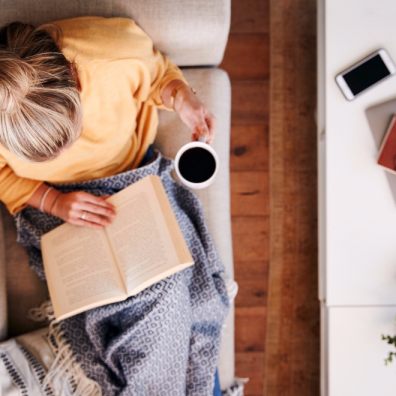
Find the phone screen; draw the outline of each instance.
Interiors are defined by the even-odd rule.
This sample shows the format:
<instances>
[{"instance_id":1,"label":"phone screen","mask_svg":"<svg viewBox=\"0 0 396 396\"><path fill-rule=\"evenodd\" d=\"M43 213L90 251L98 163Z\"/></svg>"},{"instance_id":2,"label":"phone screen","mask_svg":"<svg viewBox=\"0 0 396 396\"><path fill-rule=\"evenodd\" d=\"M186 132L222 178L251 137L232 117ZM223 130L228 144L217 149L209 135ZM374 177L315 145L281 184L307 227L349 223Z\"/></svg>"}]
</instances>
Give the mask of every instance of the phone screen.
<instances>
[{"instance_id":1,"label":"phone screen","mask_svg":"<svg viewBox=\"0 0 396 396\"><path fill-rule=\"evenodd\" d=\"M382 59L380 55L377 55L362 64L347 73L343 75L343 77L350 89L353 94L356 95L367 88L374 84L380 80L390 75L390 72L385 64Z\"/></svg>"}]
</instances>

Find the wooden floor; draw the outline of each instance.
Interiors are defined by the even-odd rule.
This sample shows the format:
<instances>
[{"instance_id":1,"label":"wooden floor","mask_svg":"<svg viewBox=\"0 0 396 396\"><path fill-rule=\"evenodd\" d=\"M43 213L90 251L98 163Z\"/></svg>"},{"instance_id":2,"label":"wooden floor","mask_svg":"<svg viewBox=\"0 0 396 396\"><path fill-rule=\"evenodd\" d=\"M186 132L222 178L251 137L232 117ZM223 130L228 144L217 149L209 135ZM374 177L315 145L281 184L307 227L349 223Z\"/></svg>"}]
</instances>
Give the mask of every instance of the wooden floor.
<instances>
[{"instance_id":1,"label":"wooden floor","mask_svg":"<svg viewBox=\"0 0 396 396\"><path fill-rule=\"evenodd\" d=\"M316 175L316 136L314 119L315 103L315 0L233 0L231 31L222 68L230 74L232 86L232 133L231 166L232 215L235 273L240 290L236 300L236 376L251 378L245 389L245 396L317 396L319 392L319 306L317 298Z\"/></svg>"},{"instance_id":2,"label":"wooden floor","mask_svg":"<svg viewBox=\"0 0 396 396\"><path fill-rule=\"evenodd\" d=\"M239 293L236 299L236 375L240 377L249 377L250 380L246 387L246 395L263 395L263 380L267 293L267 283L269 252L269 188L268 167L269 73L269 8L267 0L232 0L232 15L231 32L222 67L230 74L232 88L232 126L231 159L232 218L235 272L236 279L239 285Z\"/></svg>"}]
</instances>

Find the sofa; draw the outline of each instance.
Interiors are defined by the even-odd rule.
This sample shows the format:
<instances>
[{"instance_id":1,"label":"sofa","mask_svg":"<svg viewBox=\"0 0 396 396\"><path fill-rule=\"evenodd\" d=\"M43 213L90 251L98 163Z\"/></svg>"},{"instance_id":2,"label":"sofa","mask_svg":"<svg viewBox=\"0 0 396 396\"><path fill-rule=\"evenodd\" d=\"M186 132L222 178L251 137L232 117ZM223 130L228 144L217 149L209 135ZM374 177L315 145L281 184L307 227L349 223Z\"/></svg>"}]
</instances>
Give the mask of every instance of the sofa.
<instances>
[{"instance_id":1,"label":"sofa","mask_svg":"<svg viewBox=\"0 0 396 396\"><path fill-rule=\"evenodd\" d=\"M0 26L15 20L39 24L53 20L85 15L124 16L133 18L152 38L157 48L169 56L171 60L181 67L187 79L216 117L216 134L213 146L219 155L220 169L215 183L210 188L196 192L203 204L207 222L227 271L228 282L232 285L233 273L233 262L230 211L229 160L231 89L227 73L217 67L222 60L230 27L230 0L177 1L173 0L113 0L101 1L87 0L83 1L71 0L67 2L44 0L27 1L17 0L2 0L1 5ZM3 347L16 341L32 352L47 368L51 363L51 352L47 344L45 324L28 319L28 311L48 299L48 291L29 267L26 251L16 241L16 234L13 219L1 202L0 207L0 340ZM190 133L173 112L160 111L159 129L155 144L165 155L173 158L179 147L190 140ZM234 311L232 307L223 330L219 367L220 384L223 389L228 388L234 381Z\"/></svg>"}]
</instances>

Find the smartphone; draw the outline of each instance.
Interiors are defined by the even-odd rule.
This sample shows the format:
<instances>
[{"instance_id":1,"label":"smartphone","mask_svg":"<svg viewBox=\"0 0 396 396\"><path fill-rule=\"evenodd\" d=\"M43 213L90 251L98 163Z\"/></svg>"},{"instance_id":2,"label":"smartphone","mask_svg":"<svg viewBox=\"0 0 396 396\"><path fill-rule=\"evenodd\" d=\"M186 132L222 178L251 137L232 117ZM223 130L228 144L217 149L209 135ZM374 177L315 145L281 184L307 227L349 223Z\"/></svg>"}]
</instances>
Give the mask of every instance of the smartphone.
<instances>
[{"instance_id":1,"label":"smartphone","mask_svg":"<svg viewBox=\"0 0 396 396\"><path fill-rule=\"evenodd\" d=\"M336 76L336 81L347 100L353 100L358 95L374 85L393 75L396 71L395 65L387 52L383 49L379 49Z\"/></svg>"}]
</instances>

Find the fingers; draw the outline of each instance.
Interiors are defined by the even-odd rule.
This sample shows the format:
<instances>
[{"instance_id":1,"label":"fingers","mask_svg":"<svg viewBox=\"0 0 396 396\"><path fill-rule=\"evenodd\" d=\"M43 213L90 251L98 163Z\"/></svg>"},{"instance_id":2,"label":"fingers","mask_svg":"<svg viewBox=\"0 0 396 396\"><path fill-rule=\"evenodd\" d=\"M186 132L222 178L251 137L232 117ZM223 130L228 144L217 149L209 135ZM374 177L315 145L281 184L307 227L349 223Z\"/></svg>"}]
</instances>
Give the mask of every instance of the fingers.
<instances>
[{"instance_id":1,"label":"fingers","mask_svg":"<svg viewBox=\"0 0 396 396\"><path fill-rule=\"evenodd\" d=\"M196 127L194 128L192 136L193 140L199 140L204 139L202 140L209 144L213 143L214 133L214 118L212 114L208 113L207 113L202 119Z\"/></svg>"},{"instance_id":2,"label":"fingers","mask_svg":"<svg viewBox=\"0 0 396 396\"><path fill-rule=\"evenodd\" d=\"M79 219L74 219L72 222L72 224L79 226L87 227L95 229L102 229L104 225L100 225L96 223L85 220L80 219L78 218Z\"/></svg>"},{"instance_id":3,"label":"fingers","mask_svg":"<svg viewBox=\"0 0 396 396\"><path fill-rule=\"evenodd\" d=\"M116 211L114 205L104 200L110 196L107 195L100 197L82 191L77 192L74 199L70 206L69 216L69 220L72 224L91 227L92 228L101 228L110 224L116 215ZM80 217L84 215L83 219Z\"/></svg>"},{"instance_id":4,"label":"fingers","mask_svg":"<svg viewBox=\"0 0 396 396\"><path fill-rule=\"evenodd\" d=\"M208 127L209 131L209 136L210 134L209 140L209 144L211 144L212 143L214 139L215 129L215 125L216 121L214 115L205 109L205 121Z\"/></svg>"},{"instance_id":5,"label":"fingers","mask_svg":"<svg viewBox=\"0 0 396 396\"><path fill-rule=\"evenodd\" d=\"M111 224L112 221L113 220L94 213L85 211L79 212L73 212L71 216L71 221L72 219L73 224L84 226L89 226L95 228L101 228ZM84 214L84 218L80 217Z\"/></svg>"},{"instance_id":6,"label":"fingers","mask_svg":"<svg viewBox=\"0 0 396 396\"><path fill-rule=\"evenodd\" d=\"M188 91L190 93L183 99L183 107L177 110L178 114L183 122L189 127L192 132L192 139L197 140L204 139L205 142L210 144L213 142L214 134L214 123L215 119L213 115L206 109L205 105L201 102L197 96Z\"/></svg>"},{"instance_id":7,"label":"fingers","mask_svg":"<svg viewBox=\"0 0 396 396\"><path fill-rule=\"evenodd\" d=\"M209 129L210 133L213 138L214 135L215 127L216 123L216 119L215 119L214 115L208 112L207 113L205 116L205 121Z\"/></svg>"},{"instance_id":8,"label":"fingers","mask_svg":"<svg viewBox=\"0 0 396 396\"><path fill-rule=\"evenodd\" d=\"M81 202L79 206L79 212L83 211L90 212L96 214L101 215L107 218L114 218L116 214L115 210L101 206L99 206L90 202Z\"/></svg>"},{"instance_id":9,"label":"fingers","mask_svg":"<svg viewBox=\"0 0 396 396\"><path fill-rule=\"evenodd\" d=\"M109 225L115 217L115 212L111 209L88 202L80 202L73 212L73 216L76 220L80 220L84 222L93 223L98 224L104 226ZM84 214L84 219L81 219L82 214Z\"/></svg>"},{"instance_id":10,"label":"fingers","mask_svg":"<svg viewBox=\"0 0 396 396\"><path fill-rule=\"evenodd\" d=\"M202 140L206 142L210 139L210 131L205 121L203 119L194 129L193 133L194 133L198 141L200 138L204 138Z\"/></svg>"},{"instance_id":11,"label":"fingers","mask_svg":"<svg viewBox=\"0 0 396 396\"><path fill-rule=\"evenodd\" d=\"M114 209L114 205L109 202L105 201L110 196L99 197L92 194L87 193L83 191L82 191L80 192L79 193L79 197L84 201L92 203L101 206Z\"/></svg>"}]
</instances>

